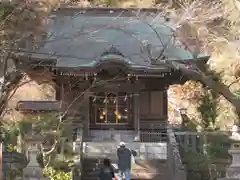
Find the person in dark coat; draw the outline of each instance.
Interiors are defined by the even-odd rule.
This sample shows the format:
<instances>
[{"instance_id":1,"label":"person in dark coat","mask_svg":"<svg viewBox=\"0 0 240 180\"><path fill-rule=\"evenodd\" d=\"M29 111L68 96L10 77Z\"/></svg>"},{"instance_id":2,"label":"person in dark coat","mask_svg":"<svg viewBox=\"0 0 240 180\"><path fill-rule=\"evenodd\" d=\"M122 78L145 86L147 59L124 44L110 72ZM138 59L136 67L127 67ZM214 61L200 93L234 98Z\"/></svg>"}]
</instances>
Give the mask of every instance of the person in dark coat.
<instances>
[{"instance_id":1,"label":"person in dark coat","mask_svg":"<svg viewBox=\"0 0 240 180\"><path fill-rule=\"evenodd\" d=\"M123 177L124 175L126 180L130 180L131 178L131 159L132 154L130 149L126 147L125 143L124 142L120 142L120 145L118 149L117 150L118 162L118 166L120 173L120 180L123 180Z\"/></svg>"},{"instance_id":2,"label":"person in dark coat","mask_svg":"<svg viewBox=\"0 0 240 180\"><path fill-rule=\"evenodd\" d=\"M101 167L99 175L99 180L110 180L115 179L114 169L113 168L109 159L105 158L107 159L104 159L103 163L103 167Z\"/></svg>"}]
</instances>

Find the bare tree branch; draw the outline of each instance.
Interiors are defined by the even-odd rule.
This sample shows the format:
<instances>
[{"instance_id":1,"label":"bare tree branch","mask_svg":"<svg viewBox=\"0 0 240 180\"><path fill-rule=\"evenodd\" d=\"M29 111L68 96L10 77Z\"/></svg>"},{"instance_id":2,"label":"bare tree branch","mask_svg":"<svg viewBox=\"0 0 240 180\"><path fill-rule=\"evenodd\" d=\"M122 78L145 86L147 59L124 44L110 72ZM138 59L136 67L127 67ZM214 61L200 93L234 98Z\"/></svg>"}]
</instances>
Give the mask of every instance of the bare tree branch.
<instances>
[{"instance_id":1,"label":"bare tree branch","mask_svg":"<svg viewBox=\"0 0 240 180\"><path fill-rule=\"evenodd\" d=\"M240 77L236 79L230 83L227 87L229 88L234 84L239 82L240 81Z\"/></svg>"},{"instance_id":2,"label":"bare tree branch","mask_svg":"<svg viewBox=\"0 0 240 180\"><path fill-rule=\"evenodd\" d=\"M237 96L232 93L228 87L228 86L220 82L215 82L212 78L207 76L206 74L196 67L187 67L184 65L178 64L173 62L172 64L175 68L180 70L183 74L194 80L196 80L201 82L206 85L216 93L220 94L228 100L235 108L238 113L240 112L240 101L237 97Z\"/></svg>"}]
</instances>

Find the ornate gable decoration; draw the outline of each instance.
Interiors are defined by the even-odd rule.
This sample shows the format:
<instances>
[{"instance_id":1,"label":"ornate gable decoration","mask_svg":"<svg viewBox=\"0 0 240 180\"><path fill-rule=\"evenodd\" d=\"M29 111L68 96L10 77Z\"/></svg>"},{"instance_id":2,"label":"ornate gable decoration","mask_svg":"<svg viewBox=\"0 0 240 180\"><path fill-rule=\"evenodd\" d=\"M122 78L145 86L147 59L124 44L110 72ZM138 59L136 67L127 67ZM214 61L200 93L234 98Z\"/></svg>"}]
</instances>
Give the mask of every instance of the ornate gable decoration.
<instances>
[{"instance_id":1,"label":"ornate gable decoration","mask_svg":"<svg viewBox=\"0 0 240 180\"><path fill-rule=\"evenodd\" d=\"M101 56L105 56L110 54L114 55L118 55L124 57L124 56L116 47L112 46L108 49L108 50L102 53Z\"/></svg>"}]
</instances>

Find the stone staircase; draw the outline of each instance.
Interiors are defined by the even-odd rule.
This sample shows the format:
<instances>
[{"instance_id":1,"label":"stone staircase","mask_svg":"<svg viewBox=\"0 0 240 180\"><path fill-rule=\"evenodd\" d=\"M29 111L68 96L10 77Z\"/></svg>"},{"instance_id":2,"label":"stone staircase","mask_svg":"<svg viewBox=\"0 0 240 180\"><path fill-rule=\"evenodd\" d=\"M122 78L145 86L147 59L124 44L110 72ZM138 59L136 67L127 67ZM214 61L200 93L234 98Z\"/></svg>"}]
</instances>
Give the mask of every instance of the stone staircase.
<instances>
[{"instance_id":1,"label":"stone staircase","mask_svg":"<svg viewBox=\"0 0 240 180\"><path fill-rule=\"evenodd\" d=\"M166 160L157 160L159 159L151 160L142 160L136 159L136 164L133 166L131 174L131 179L134 180L166 180L166 170L167 172ZM116 157L114 157L113 153L112 155L108 154L103 155L103 153L99 158L99 154L93 154L89 155L85 154L83 162L82 180L96 180L98 176L99 172L99 167L100 169L103 159L106 157L110 158L115 169L115 173L118 177L117 161Z\"/></svg>"},{"instance_id":2,"label":"stone staircase","mask_svg":"<svg viewBox=\"0 0 240 180\"><path fill-rule=\"evenodd\" d=\"M166 180L166 143L163 142L159 143L132 142L127 143L127 147L137 152L137 156L135 158L136 163L133 167L132 172L132 179L137 180ZM99 173L99 169L101 165L104 158L108 158L111 159L113 165L116 171L116 175L118 173L117 158L116 152L117 152L118 143L113 141L110 142L104 141L100 142L84 142L84 154L83 163L82 180L96 180Z\"/></svg>"},{"instance_id":3,"label":"stone staircase","mask_svg":"<svg viewBox=\"0 0 240 180\"><path fill-rule=\"evenodd\" d=\"M167 154L166 141L162 140L165 138L158 138L158 136L154 136L154 138L157 138L155 142L151 142L147 141L149 136L145 136L147 137L146 141L138 142L134 142L135 134L133 131L125 131L119 130L107 131L95 130L90 132L90 139L85 139L83 151L84 155L83 162L82 180L96 180L98 176L101 165L104 158L108 158L111 160L117 175L118 171L117 160L117 156L116 152L120 141L124 141L131 150L135 150L137 152L137 156L135 158L136 164L132 168L132 176L131 176L133 180L166 180L166 156Z\"/></svg>"}]
</instances>

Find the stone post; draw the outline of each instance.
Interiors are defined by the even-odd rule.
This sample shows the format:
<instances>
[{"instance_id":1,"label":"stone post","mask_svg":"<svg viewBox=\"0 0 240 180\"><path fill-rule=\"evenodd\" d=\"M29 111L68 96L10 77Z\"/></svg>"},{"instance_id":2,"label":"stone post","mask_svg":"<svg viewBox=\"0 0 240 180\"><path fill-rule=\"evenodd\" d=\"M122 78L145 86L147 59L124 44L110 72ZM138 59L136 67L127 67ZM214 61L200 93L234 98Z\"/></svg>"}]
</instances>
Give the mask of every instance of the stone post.
<instances>
[{"instance_id":1,"label":"stone post","mask_svg":"<svg viewBox=\"0 0 240 180\"><path fill-rule=\"evenodd\" d=\"M78 127L80 128L77 128L77 137L75 143L75 148L74 146L75 152L81 153L79 152L81 147L81 143L83 139L82 140L83 137L82 136L84 132L81 131L83 131L82 128Z\"/></svg>"},{"instance_id":2,"label":"stone post","mask_svg":"<svg viewBox=\"0 0 240 180\"><path fill-rule=\"evenodd\" d=\"M73 141L72 144L72 148L73 152L76 152L76 141Z\"/></svg>"},{"instance_id":3,"label":"stone post","mask_svg":"<svg viewBox=\"0 0 240 180\"><path fill-rule=\"evenodd\" d=\"M78 128L77 131L77 137L76 141L80 141L78 142L82 141L82 131L81 133L82 129L80 128Z\"/></svg>"},{"instance_id":4,"label":"stone post","mask_svg":"<svg viewBox=\"0 0 240 180\"><path fill-rule=\"evenodd\" d=\"M22 153L22 136L20 133L17 137L17 152Z\"/></svg>"}]
</instances>

